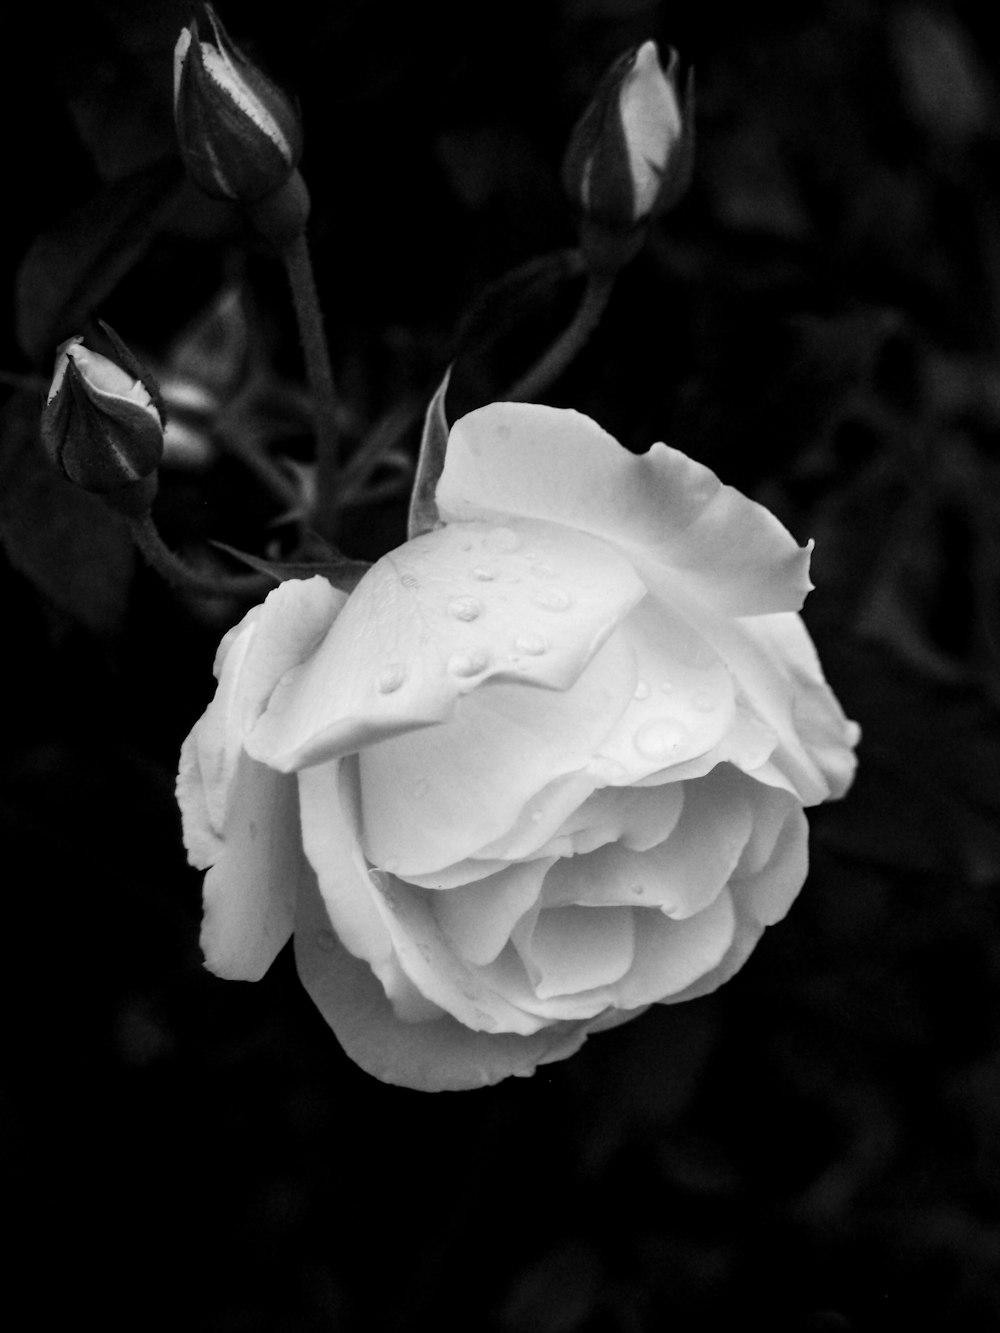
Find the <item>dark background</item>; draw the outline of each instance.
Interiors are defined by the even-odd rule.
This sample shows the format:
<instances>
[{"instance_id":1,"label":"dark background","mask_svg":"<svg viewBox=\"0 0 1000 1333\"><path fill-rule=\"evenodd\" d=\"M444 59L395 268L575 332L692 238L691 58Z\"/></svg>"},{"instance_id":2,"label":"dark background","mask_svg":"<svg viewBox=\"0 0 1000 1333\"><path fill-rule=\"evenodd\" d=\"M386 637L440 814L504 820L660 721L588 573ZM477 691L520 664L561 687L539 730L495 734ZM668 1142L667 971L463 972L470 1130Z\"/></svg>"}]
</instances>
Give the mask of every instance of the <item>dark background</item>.
<instances>
[{"instance_id":1,"label":"dark background","mask_svg":"<svg viewBox=\"0 0 1000 1333\"><path fill-rule=\"evenodd\" d=\"M864 730L857 784L843 803L813 812L813 871L798 903L721 993L688 1005L659 1008L530 1079L475 1093L426 1095L379 1085L345 1059L283 956L260 984L221 983L201 969L198 876L185 865L171 790L178 746L210 695L213 646L241 609L188 603L135 565L117 520L55 479L40 459L35 423L55 344L97 312L158 364L229 274L244 277L269 384L302 374L280 269L230 212L184 190L171 146L170 54L186 5L85 1L12 21L6 58L23 76L3 86L7 259L16 315L0 332L5 410L0 470L5 684L0 826L5 865L2 1124L5 1305L31 1304L36 1322L224 1333L431 1328L506 1333L637 1333L759 1326L796 1333L1000 1326L1000 921L1000 753L998 665L1000 342L1000 90L979 4L859 0L729 6L606 0L465 5L295 1L224 7L227 25L302 102L315 260L352 447L394 406L417 410L456 356L452 415L500 395L566 319L578 290L562 281L467 311L508 269L574 241L557 174L566 137L601 71L625 46L653 35L697 67L697 167L692 190L621 278L601 330L547 400L587 411L634 450L664 437L772 507L800 539L817 538L807 619L836 692ZM206 535L261 553L281 537L272 502L231 459L199 472L165 471L157 514L170 541L191 554ZM403 540L403 495L349 512L342 544L370 558Z\"/></svg>"}]
</instances>

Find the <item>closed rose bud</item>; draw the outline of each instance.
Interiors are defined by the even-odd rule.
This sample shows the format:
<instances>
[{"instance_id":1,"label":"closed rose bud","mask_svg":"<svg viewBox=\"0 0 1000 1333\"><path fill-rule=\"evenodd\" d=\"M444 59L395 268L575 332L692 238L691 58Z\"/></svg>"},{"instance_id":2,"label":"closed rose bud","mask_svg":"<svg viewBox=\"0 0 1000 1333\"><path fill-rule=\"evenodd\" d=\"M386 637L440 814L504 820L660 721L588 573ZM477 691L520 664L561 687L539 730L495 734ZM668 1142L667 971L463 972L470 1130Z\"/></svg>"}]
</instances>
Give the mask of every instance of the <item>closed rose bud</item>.
<instances>
[{"instance_id":1,"label":"closed rose bud","mask_svg":"<svg viewBox=\"0 0 1000 1333\"><path fill-rule=\"evenodd\" d=\"M592 266L613 272L629 261L642 243L645 222L674 204L689 185L692 163L692 94L690 78L682 95L678 89L678 55L671 49L666 71L661 67L655 42L648 41L635 52L628 52L613 64L572 135L564 164L564 180L569 196L581 214L581 240Z\"/></svg>"},{"instance_id":2,"label":"closed rose bud","mask_svg":"<svg viewBox=\"0 0 1000 1333\"><path fill-rule=\"evenodd\" d=\"M301 154L302 138L298 115L288 98L232 43L210 5L203 6L212 31L204 41L196 18L181 33L175 49L174 81L175 117L179 144L188 172L199 188L213 197L251 204L279 190L290 178Z\"/></svg>"},{"instance_id":3,"label":"closed rose bud","mask_svg":"<svg viewBox=\"0 0 1000 1333\"><path fill-rule=\"evenodd\" d=\"M107 357L86 347L78 336L60 346L54 375L42 416L41 433L46 450L67 478L83 489L104 495L111 503L130 512L147 508L155 493L155 474L163 452L164 423L152 389L136 374L127 371Z\"/></svg>"}]
</instances>

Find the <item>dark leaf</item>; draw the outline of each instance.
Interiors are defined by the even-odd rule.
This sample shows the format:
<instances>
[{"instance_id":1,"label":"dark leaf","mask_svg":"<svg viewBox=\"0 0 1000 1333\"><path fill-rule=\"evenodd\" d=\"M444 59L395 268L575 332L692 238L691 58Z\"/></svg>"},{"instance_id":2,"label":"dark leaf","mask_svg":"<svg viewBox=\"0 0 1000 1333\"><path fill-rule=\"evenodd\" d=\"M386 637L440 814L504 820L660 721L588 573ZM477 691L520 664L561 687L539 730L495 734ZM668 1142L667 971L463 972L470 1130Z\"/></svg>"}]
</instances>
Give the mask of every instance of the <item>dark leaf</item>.
<instances>
[{"instance_id":1,"label":"dark leaf","mask_svg":"<svg viewBox=\"0 0 1000 1333\"><path fill-rule=\"evenodd\" d=\"M425 418L409 512L408 536L412 538L432 529L438 521L435 493L444 464L449 430L445 410L445 402L451 374L450 366L429 404Z\"/></svg>"},{"instance_id":2,"label":"dark leaf","mask_svg":"<svg viewBox=\"0 0 1000 1333\"><path fill-rule=\"evenodd\" d=\"M179 165L172 160L158 162L106 187L36 240L21 264L16 283L16 333L21 348L36 363L45 358L59 342L81 330L82 325L146 251L166 213L173 207L182 179Z\"/></svg>"},{"instance_id":3,"label":"dark leaf","mask_svg":"<svg viewBox=\"0 0 1000 1333\"><path fill-rule=\"evenodd\" d=\"M351 592L371 566L367 562L354 560L338 555L331 550L329 558L306 561L278 561L268 560L239 550L219 541L211 541L211 545L279 583L294 579L306 579L320 574L341 591Z\"/></svg>"},{"instance_id":4,"label":"dark leaf","mask_svg":"<svg viewBox=\"0 0 1000 1333\"><path fill-rule=\"evenodd\" d=\"M0 538L12 565L55 605L94 632L113 633L122 625L135 562L134 549L125 525L99 498L76 487L59 475L43 454L38 435L38 412L33 395L22 394L9 401L0 420Z\"/></svg>"}]
</instances>

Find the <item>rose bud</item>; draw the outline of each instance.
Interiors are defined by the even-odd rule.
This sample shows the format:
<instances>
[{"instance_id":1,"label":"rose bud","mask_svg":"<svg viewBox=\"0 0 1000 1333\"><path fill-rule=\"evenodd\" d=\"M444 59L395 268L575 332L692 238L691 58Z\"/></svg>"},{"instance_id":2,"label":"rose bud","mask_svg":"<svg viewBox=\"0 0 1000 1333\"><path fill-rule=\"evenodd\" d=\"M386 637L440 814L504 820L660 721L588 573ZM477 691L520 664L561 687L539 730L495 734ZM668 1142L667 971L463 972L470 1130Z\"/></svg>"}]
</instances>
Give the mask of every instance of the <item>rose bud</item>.
<instances>
[{"instance_id":1,"label":"rose bud","mask_svg":"<svg viewBox=\"0 0 1000 1333\"><path fill-rule=\"evenodd\" d=\"M723 984L744 964L764 930L784 916L804 881L807 861L806 807L843 794L852 780L857 729L840 711L798 612L807 591L809 554L767 510L719 481L708 469L661 443L636 457L580 413L509 402L478 409L453 425L435 498L442 523L376 562L348 596L320 577L284 582L225 637L216 659L217 693L183 747L177 787L189 859L207 871L202 942L208 968L223 978L257 980L293 932L299 977L351 1057L384 1081L424 1090L474 1088L572 1054L590 1034L629 1020L649 1005L692 999Z\"/></svg>"},{"instance_id":2,"label":"rose bud","mask_svg":"<svg viewBox=\"0 0 1000 1333\"><path fill-rule=\"evenodd\" d=\"M59 346L53 378L41 419L42 440L50 456L66 477L83 489L103 495L108 502L129 512L144 512L156 491L156 472L163 454L164 415L155 386L138 362L109 330L115 349L130 363L127 370L106 356L87 348L77 336Z\"/></svg>"},{"instance_id":3,"label":"rose bud","mask_svg":"<svg viewBox=\"0 0 1000 1333\"><path fill-rule=\"evenodd\" d=\"M619 58L610 68L571 137L563 168L565 187L581 218L581 241L593 268L614 272L638 253L650 217L671 207L687 189L693 164L693 94L690 76L682 96L678 90L678 54L671 48L666 71L661 67L655 42L651 41Z\"/></svg>"},{"instance_id":4,"label":"rose bud","mask_svg":"<svg viewBox=\"0 0 1000 1333\"><path fill-rule=\"evenodd\" d=\"M301 155L302 135L299 117L288 98L233 44L210 5L203 6L212 34L203 41L196 17L181 33L174 52L174 103L178 142L189 174L202 191L214 197L249 204L271 195L289 181Z\"/></svg>"}]
</instances>

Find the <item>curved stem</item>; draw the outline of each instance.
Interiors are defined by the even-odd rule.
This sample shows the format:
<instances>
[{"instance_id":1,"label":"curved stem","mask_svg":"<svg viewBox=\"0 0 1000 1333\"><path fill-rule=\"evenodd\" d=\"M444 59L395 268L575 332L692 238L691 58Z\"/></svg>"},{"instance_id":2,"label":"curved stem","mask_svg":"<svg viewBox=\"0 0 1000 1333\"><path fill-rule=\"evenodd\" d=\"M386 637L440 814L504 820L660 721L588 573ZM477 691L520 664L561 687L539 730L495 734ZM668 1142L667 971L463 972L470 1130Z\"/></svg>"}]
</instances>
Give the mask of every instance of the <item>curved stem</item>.
<instances>
[{"instance_id":1,"label":"curved stem","mask_svg":"<svg viewBox=\"0 0 1000 1333\"><path fill-rule=\"evenodd\" d=\"M336 394L322 318L305 231L301 230L281 251L288 276L312 395L317 448L317 490L314 525L322 536L331 537L335 534L337 514L338 445L336 415Z\"/></svg>"},{"instance_id":2,"label":"curved stem","mask_svg":"<svg viewBox=\"0 0 1000 1333\"><path fill-rule=\"evenodd\" d=\"M505 399L512 401L534 401L559 377L585 345L599 322L611 293L614 279L611 275L590 273L580 304L570 324L529 371L506 392Z\"/></svg>"},{"instance_id":3,"label":"curved stem","mask_svg":"<svg viewBox=\"0 0 1000 1333\"><path fill-rule=\"evenodd\" d=\"M127 522L135 544L152 568L172 586L217 596L258 596L269 583L254 575L246 576L208 575L193 569L167 548L148 512L140 517L128 517Z\"/></svg>"}]
</instances>

